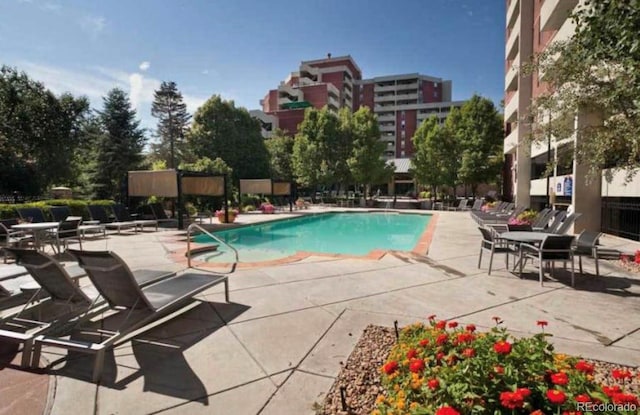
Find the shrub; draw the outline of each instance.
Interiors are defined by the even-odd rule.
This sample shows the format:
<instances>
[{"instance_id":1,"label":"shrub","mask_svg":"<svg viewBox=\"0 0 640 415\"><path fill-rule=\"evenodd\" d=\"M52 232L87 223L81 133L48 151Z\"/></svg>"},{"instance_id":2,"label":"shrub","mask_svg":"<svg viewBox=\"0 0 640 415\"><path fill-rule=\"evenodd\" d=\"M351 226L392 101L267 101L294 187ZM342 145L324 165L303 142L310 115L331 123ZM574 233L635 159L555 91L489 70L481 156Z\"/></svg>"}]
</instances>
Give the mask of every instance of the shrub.
<instances>
[{"instance_id":1,"label":"shrub","mask_svg":"<svg viewBox=\"0 0 640 415\"><path fill-rule=\"evenodd\" d=\"M421 191L419 194L419 198L422 199L427 199L431 198L431 193L428 191Z\"/></svg>"},{"instance_id":2,"label":"shrub","mask_svg":"<svg viewBox=\"0 0 640 415\"><path fill-rule=\"evenodd\" d=\"M456 414L465 415L475 413L498 414L529 414L537 410L547 414L576 411L579 402L630 402L638 405L638 398L617 387L602 387L594 382L593 365L579 359L554 353L552 345L547 342L543 320L536 323L542 327L542 332L531 337L516 339L500 326L501 321L496 316L496 326L487 333L477 333L474 326L459 327L456 322L436 321L433 315L428 325L418 323L403 329L398 343L394 346L386 363L381 369L382 382L387 394L378 396L375 414Z\"/></svg>"},{"instance_id":3,"label":"shrub","mask_svg":"<svg viewBox=\"0 0 640 415\"><path fill-rule=\"evenodd\" d=\"M35 202L20 204L0 204L0 219L9 219L19 217L18 210L16 209L36 207L42 209L45 216L45 218L52 220L52 216L50 213L50 206L68 206L72 216L81 216L85 219L89 219L90 217L87 207L88 204L105 206L109 211L115 202L111 200L92 200L88 201L73 199L52 199Z\"/></svg>"},{"instance_id":4,"label":"shrub","mask_svg":"<svg viewBox=\"0 0 640 415\"><path fill-rule=\"evenodd\" d=\"M255 206L251 205L247 205L242 209L244 213L249 212L251 212L256 210Z\"/></svg>"}]
</instances>

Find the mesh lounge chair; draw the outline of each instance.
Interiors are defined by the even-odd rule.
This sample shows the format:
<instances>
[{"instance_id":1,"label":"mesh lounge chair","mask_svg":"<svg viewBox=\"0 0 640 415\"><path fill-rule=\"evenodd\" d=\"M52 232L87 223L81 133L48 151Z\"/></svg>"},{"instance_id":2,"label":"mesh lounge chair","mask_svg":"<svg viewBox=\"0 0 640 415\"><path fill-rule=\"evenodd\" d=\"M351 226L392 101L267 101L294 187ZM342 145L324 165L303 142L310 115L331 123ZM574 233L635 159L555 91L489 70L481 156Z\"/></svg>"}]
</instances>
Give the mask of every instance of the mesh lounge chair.
<instances>
[{"instance_id":1,"label":"mesh lounge chair","mask_svg":"<svg viewBox=\"0 0 640 415\"><path fill-rule=\"evenodd\" d=\"M476 199L473 204L471 208L471 211L480 211L483 203L482 199Z\"/></svg>"},{"instance_id":2,"label":"mesh lounge chair","mask_svg":"<svg viewBox=\"0 0 640 415\"><path fill-rule=\"evenodd\" d=\"M574 256L572 246L574 240L574 236L566 235L548 235L541 243L539 247L524 243L520 244L520 250L521 254L519 274L522 275L523 263L526 258L538 259L539 263L539 277L540 285L543 286L544 274L543 264L551 262L551 272L553 273L555 261L560 261L565 263L571 261L571 285L574 286L575 279L574 264Z\"/></svg>"},{"instance_id":3,"label":"mesh lounge chair","mask_svg":"<svg viewBox=\"0 0 640 415\"><path fill-rule=\"evenodd\" d=\"M565 219L567 215L567 211L560 211L553 217L553 221L547 226L537 227L533 226L533 231L540 231L552 233L555 233L555 230L559 228L561 224Z\"/></svg>"},{"instance_id":4,"label":"mesh lounge chair","mask_svg":"<svg viewBox=\"0 0 640 415\"><path fill-rule=\"evenodd\" d=\"M569 230L569 229L582 214L581 213L577 213L571 212L560 225L552 231L552 233L560 235L566 234Z\"/></svg>"},{"instance_id":5,"label":"mesh lounge chair","mask_svg":"<svg viewBox=\"0 0 640 415\"><path fill-rule=\"evenodd\" d=\"M158 230L158 220L137 220L132 218L128 210L124 205L120 204L114 204L113 207L113 211L116 218L118 222L132 222L138 226L139 226L141 231L143 231L144 226L155 226L155 230Z\"/></svg>"},{"instance_id":6,"label":"mesh lounge chair","mask_svg":"<svg viewBox=\"0 0 640 415\"><path fill-rule=\"evenodd\" d=\"M32 241L32 237L27 235L23 231L14 230L10 227L19 223L17 219L7 219L5 220L0 220L0 247L11 247L20 246L29 242ZM6 265L9 251L3 250L4 262Z\"/></svg>"},{"instance_id":7,"label":"mesh lounge chair","mask_svg":"<svg viewBox=\"0 0 640 415\"><path fill-rule=\"evenodd\" d=\"M65 206L53 206L50 208L50 212L54 220L54 221L61 222L67 219L71 214L69 207Z\"/></svg>"},{"instance_id":8,"label":"mesh lounge chair","mask_svg":"<svg viewBox=\"0 0 640 415\"><path fill-rule=\"evenodd\" d=\"M67 323L86 314L93 307L97 292L93 299L77 286L69 272L61 264L51 257L36 250L8 248L16 258L19 263L24 266L34 280L42 287L36 290L23 309L17 313L0 320L0 341L23 344L21 366L26 367L31 365L31 355L34 338L59 323ZM48 293L50 299L40 302L42 289Z\"/></svg>"},{"instance_id":9,"label":"mesh lounge chair","mask_svg":"<svg viewBox=\"0 0 640 415\"><path fill-rule=\"evenodd\" d=\"M124 320L118 329L110 331L103 328L92 333L86 328L81 329L84 336L93 334L97 337L95 342L44 336L36 338L34 354L34 361L38 362L43 344L96 355L93 370L93 381L97 382L101 377L106 350L132 333L160 318L183 308L193 301L193 296L219 283L225 283L225 301L229 301L227 276L197 272L186 272L143 288L133 279L126 263L115 254L108 252L69 251L78 260L95 286L113 310L118 310L125 315Z\"/></svg>"},{"instance_id":10,"label":"mesh lounge chair","mask_svg":"<svg viewBox=\"0 0 640 415\"><path fill-rule=\"evenodd\" d=\"M457 206L452 206L448 207L448 210L451 211L459 211L466 210L467 208L468 200L466 199L461 199L458 204Z\"/></svg>"},{"instance_id":11,"label":"mesh lounge chair","mask_svg":"<svg viewBox=\"0 0 640 415\"><path fill-rule=\"evenodd\" d=\"M107 228L116 228L119 235L121 229L133 228L135 234L137 231L137 226L133 221L125 222L114 222L110 221L105 210L103 206L95 205L89 205L88 209L93 220L97 220Z\"/></svg>"},{"instance_id":12,"label":"mesh lounge chair","mask_svg":"<svg viewBox=\"0 0 640 415\"><path fill-rule=\"evenodd\" d=\"M34 223L39 223L46 222L43 211L39 208L21 208L17 210L19 215L21 219Z\"/></svg>"},{"instance_id":13,"label":"mesh lounge chair","mask_svg":"<svg viewBox=\"0 0 640 415\"><path fill-rule=\"evenodd\" d=\"M177 222L177 219L173 219L168 217L161 203L152 203L148 205L155 219L158 223L169 222Z\"/></svg>"}]
</instances>

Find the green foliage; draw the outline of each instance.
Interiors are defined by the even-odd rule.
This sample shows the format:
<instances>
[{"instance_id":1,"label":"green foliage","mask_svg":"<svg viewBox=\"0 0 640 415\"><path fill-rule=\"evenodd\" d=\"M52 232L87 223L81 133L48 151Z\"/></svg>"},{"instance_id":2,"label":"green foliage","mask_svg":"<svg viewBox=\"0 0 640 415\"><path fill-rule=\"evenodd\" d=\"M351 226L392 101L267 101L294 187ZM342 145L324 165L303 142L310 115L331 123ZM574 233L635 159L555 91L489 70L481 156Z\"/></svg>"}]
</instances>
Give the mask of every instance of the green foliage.
<instances>
[{"instance_id":1,"label":"green foliage","mask_svg":"<svg viewBox=\"0 0 640 415\"><path fill-rule=\"evenodd\" d=\"M293 181L293 173L292 158L294 143L293 137L287 136L281 129L276 129L270 139L266 140L265 145L270 157L270 164L271 178L288 181Z\"/></svg>"},{"instance_id":2,"label":"green foliage","mask_svg":"<svg viewBox=\"0 0 640 415\"><path fill-rule=\"evenodd\" d=\"M478 183L494 183L498 180L503 164L504 157L503 155L504 135L502 115L498 112L492 101L486 98L475 95L463 105L458 115L454 110L454 115L446 127L455 135L461 156L458 177L460 183L471 185L474 193Z\"/></svg>"},{"instance_id":3,"label":"green foliage","mask_svg":"<svg viewBox=\"0 0 640 415\"><path fill-rule=\"evenodd\" d=\"M348 119L348 123L344 120L342 126L343 130L343 134L351 134L352 147L351 154L347 161L349 167L354 180L358 183L365 184L365 199L371 185L387 182L392 176L396 166L387 164L381 157L385 148L385 143L379 140L380 132L376 116L372 113L368 107L362 107Z\"/></svg>"},{"instance_id":4,"label":"green foliage","mask_svg":"<svg viewBox=\"0 0 640 415\"><path fill-rule=\"evenodd\" d=\"M580 164L588 167L590 178L599 176L601 168L626 169L628 180L633 176L633 168L638 166L640 158L640 147L637 142L640 134L640 38L637 31L640 26L640 2L616 0L587 1L573 16L577 26L575 36L567 42L555 42L534 60L528 71L544 74L544 82L548 85L547 92L540 95L534 100L531 112L533 124L532 140L545 142L548 136L553 136L557 140L571 138L575 135L579 143L576 147L575 157ZM554 114L550 121L548 114Z\"/></svg>"},{"instance_id":5,"label":"green foliage","mask_svg":"<svg viewBox=\"0 0 640 415\"><path fill-rule=\"evenodd\" d=\"M113 88L103 100L104 108L98 115L103 129L103 133L99 140L98 145L96 170L94 176L95 193L101 198L111 198L120 199L121 183L126 177L128 171L138 169L143 159L141 154L145 141L143 130L139 128L139 123L136 119L136 112L132 109L128 96L121 89Z\"/></svg>"},{"instance_id":6,"label":"green foliage","mask_svg":"<svg viewBox=\"0 0 640 415\"><path fill-rule=\"evenodd\" d=\"M157 161L153 161L151 166L151 170L157 171L158 170L165 170L169 167L167 167L167 162L164 160L155 160Z\"/></svg>"},{"instance_id":7,"label":"green foliage","mask_svg":"<svg viewBox=\"0 0 640 415\"><path fill-rule=\"evenodd\" d=\"M589 399L596 397L603 402L611 402L611 397L605 394L602 387L593 381L593 365L564 355L555 354L544 330L545 322L538 322L542 327L542 332L530 337L516 338L500 325L498 317L496 326L486 333L477 333L474 324L459 328L457 322L436 321L433 317L428 325L418 323L403 329L398 342L392 349L386 363L381 369L381 377L385 392L376 399L377 407L371 414L386 415L399 413L432 414L444 406L452 408L448 413L467 415L480 413L491 414L529 414L538 409L547 414L577 410L576 397L580 395Z\"/></svg>"},{"instance_id":8,"label":"green foliage","mask_svg":"<svg viewBox=\"0 0 640 415\"><path fill-rule=\"evenodd\" d=\"M234 190L231 179L233 173L233 169L227 165L225 161L220 158L212 160L207 157L204 157L193 163L183 163L178 167L182 170L198 172L204 172L219 175L226 175L227 195L234 195ZM189 198L193 200L193 202L200 210L207 209L211 210L216 209L222 205L224 200L224 196L216 196L212 197L202 196L198 197L190 196Z\"/></svg>"},{"instance_id":9,"label":"green foliage","mask_svg":"<svg viewBox=\"0 0 640 415\"><path fill-rule=\"evenodd\" d=\"M107 207L111 207L115 202L111 200L88 200L88 201L73 199L52 199L35 202L20 204L0 204L0 219L8 219L20 217L19 216L17 209L36 207L42 209L45 217L52 218L50 211L50 206L68 206L70 210L71 216L81 216L85 219L91 219L86 205L99 205Z\"/></svg>"},{"instance_id":10,"label":"green foliage","mask_svg":"<svg viewBox=\"0 0 640 415\"><path fill-rule=\"evenodd\" d=\"M411 172L419 183L431 186L432 193L436 195L436 188L443 186L454 186L456 182L458 159L457 143L454 134L451 134L449 129L439 125L437 117L433 116L423 121L412 139L414 148L414 156L411 162ZM455 118L457 109L452 112Z\"/></svg>"},{"instance_id":11,"label":"green foliage","mask_svg":"<svg viewBox=\"0 0 640 415\"><path fill-rule=\"evenodd\" d=\"M188 128L191 117L188 113L181 93L177 88L176 82L162 82L160 89L154 92L154 100L151 111L153 117L158 118L158 122L156 134L159 140L151 145L152 154L154 159L164 161L169 168L174 168L179 165L183 157L187 150L186 145L185 134Z\"/></svg>"},{"instance_id":12,"label":"green foliage","mask_svg":"<svg viewBox=\"0 0 640 415\"><path fill-rule=\"evenodd\" d=\"M240 178L264 178L269 177L269 164L268 153L261 135L259 122L251 117L248 111L243 108L236 108L233 101L223 101L219 96L214 95L197 110L193 118L193 123L187 138L192 153L201 157L206 157L213 160L217 158L224 160L233 171L233 181L237 182Z\"/></svg>"},{"instance_id":13,"label":"green foliage","mask_svg":"<svg viewBox=\"0 0 640 415\"><path fill-rule=\"evenodd\" d=\"M242 210L242 211L246 213L248 212L252 212L256 210L256 207L253 205L245 205Z\"/></svg>"},{"instance_id":14,"label":"green foliage","mask_svg":"<svg viewBox=\"0 0 640 415\"><path fill-rule=\"evenodd\" d=\"M67 94L56 96L40 83L30 79L27 75L7 66L1 66L0 71L0 178L0 192L19 191L26 194L40 194L47 188L54 184L67 184L75 175L74 150L81 140L80 126L90 107L87 98L75 98Z\"/></svg>"}]
</instances>

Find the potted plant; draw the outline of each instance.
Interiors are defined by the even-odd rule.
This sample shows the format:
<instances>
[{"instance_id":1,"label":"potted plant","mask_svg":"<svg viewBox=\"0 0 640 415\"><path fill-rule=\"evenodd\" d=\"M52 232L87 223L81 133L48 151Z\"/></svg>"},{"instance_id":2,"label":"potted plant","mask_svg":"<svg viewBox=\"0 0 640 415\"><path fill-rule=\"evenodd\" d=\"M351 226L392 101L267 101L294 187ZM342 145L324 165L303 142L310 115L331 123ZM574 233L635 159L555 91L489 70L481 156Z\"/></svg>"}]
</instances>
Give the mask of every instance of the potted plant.
<instances>
[{"instance_id":1,"label":"potted plant","mask_svg":"<svg viewBox=\"0 0 640 415\"><path fill-rule=\"evenodd\" d=\"M533 221L537 215L537 212L533 210L525 210L525 211L519 214L516 218L510 219L508 223L512 225L531 225Z\"/></svg>"},{"instance_id":2,"label":"potted plant","mask_svg":"<svg viewBox=\"0 0 640 415\"><path fill-rule=\"evenodd\" d=\"M265 203L262 203L258 209L259 210L263 212L261 213L267 214L271 214L275 213L275 208L272 204L268 202L263 202Z\"/></svg>"},{"instance_id":3,"label":"potted plant","mask_svg":"<svg viewBox=\"0 0 640 415\"><path fill-rule=\"evenodd\" d=\"M215 212L215 215L220 223L233 223L238 215L239 215L239 213L238 209L229 209L228 212L228 221L226 220L224 208Z\"/></svg>"}]
</instances>

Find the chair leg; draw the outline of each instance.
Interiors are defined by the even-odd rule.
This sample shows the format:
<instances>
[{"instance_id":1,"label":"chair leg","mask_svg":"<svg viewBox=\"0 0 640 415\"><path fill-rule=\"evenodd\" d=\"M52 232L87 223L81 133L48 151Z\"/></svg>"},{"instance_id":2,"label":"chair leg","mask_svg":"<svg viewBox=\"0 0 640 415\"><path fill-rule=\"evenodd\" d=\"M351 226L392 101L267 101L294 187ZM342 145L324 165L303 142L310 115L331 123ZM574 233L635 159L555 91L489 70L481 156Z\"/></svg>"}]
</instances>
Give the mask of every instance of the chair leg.
<instances>
[{"instance_id":1,"label":"chair leg","mask_svg":"<svg viewBox=\"0 0 640 415\"><path fill-rule=\"evenodd\" d=\"M104 364L105 352L106 348L102 348L102 349L96 352L96 354L95 358L92 378L93 382L97 383L100 379L101 378Z\"/></svg>"},{"instance_id":2,"label":"chair leg","mask_svg":"<svg viewBox=\"0 0 640 415\"><path fill-rule=\"evenodd\" d=\"M540 253L539 258L539 280L541 288L543 286L544 274L544 267L543 269L544 263L542 259L542 253Z\"/></svg>"},{"instance_id":3,"label":"chair leg","mask_svg":"<svg viewBox=\"0 0 640 415\"><path fill-rule=\"evenodd\" d=\"M582 255L580 255L578 256L579 260L579 270L581 275L584 275L583 271L582 260Z\"/></svg>"},{"instance_id":4,"label":"chair leg","mask_svg":"<svg viewBox=\"0 0 640 415\"><path fill-rule=\"evenodd\" d=\"M483 250L482 246L481 246L479 254L478 267L479 268L481 267L481 263Z\"/></svg>"},{"instance_id":5,"label":"chair leg","mask_svg":"<svg viewBox=\"0 0 640 415\"><path fill-rule=\"evenodd\" d=\"M42 347L42 343L36 341L33 347L33 352L31 358L30 366L33 368L38 368L39 366L41 354Z\"/></svg>"},{"instance_id":6,"label":"chair leg","mask_svg":"<svg viewBox=\"0 0 640 415\"><path fill-rule=\"evenodd\" d=\"M599 262L598 255L597 251L595 251L593 257L594 255L595 264L596 276L599 277Z\"/></svg>"},{"instance_id":7,"label":"chair leg","mask_svg":"<svg viewBox=\"0 0 640 415\"><path fill-rule=\"evenodd\" d=\"M574 267L575 269L575 264L573 255L571 255L571 283L573 288L575 285L575 272Z\"/></svg>"},{"instance_id":8,"label":"chair leg","mask_svg":"<svg viewBox=\"0 0 640 415\"><path fill-rule=\"evenodd\" d=\"M494 255L494 247L492 244L492 249L491 249L489 265L488 271L488 275L491 275L492 263Z\"/></svg>"},{"instance_id":9,"label":"chair leg","mask_svg":"<svg viewBox=\"0 0 640 415\"><path fill-rule=\"evenodd\" d=\"M25 340L23 347L22 353L21 366L23 368L27 368L31 366L32 356L33 344L34 340L35 339L32 338Z\"/></svg>"},{"instance_id":10,"label":"chair leg","mask_svg":"<svg viewBox=\"0 0 640 415\"><path fill-rule=\"evenodd\" d=\"M229 302L229 290L228 279L226 279L224 283L225 287L225 300L228 304Z\"/></svg>"}]
</instances>

